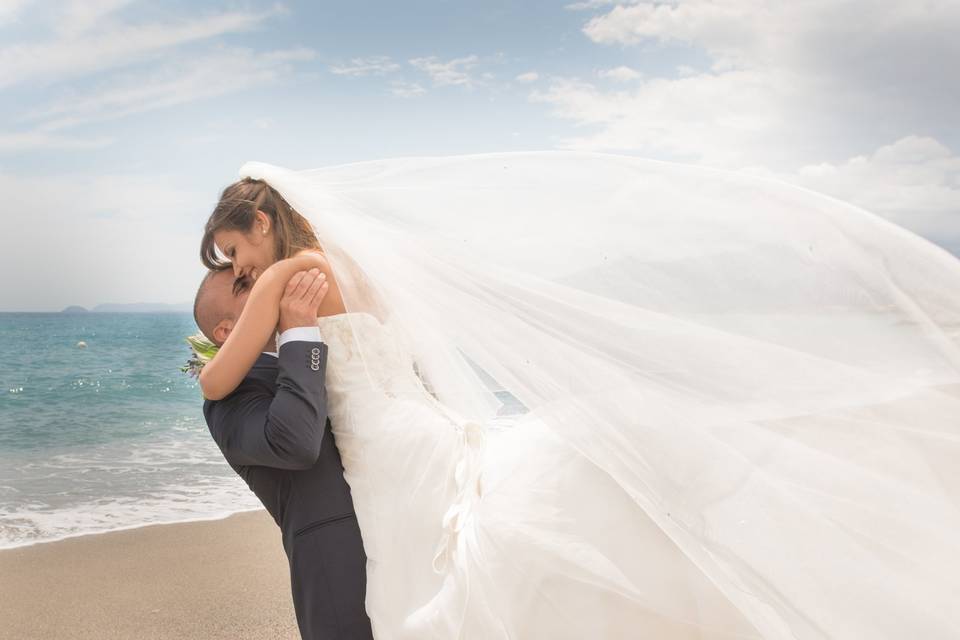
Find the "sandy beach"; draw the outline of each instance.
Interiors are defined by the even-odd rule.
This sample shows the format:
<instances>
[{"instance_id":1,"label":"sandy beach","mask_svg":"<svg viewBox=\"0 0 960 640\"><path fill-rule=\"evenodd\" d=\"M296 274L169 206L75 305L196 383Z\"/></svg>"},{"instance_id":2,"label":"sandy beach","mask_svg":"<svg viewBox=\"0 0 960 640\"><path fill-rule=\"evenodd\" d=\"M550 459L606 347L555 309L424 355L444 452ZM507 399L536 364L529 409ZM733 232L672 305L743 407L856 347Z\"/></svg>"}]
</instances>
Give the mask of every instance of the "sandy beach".
<instances>
[{"instance_id":1,"label":"sandy beach","mask_svg":"<svg viewBox=\"0 0 960 640\"><path fill-rule=\"evenodd\" d=\"M237 514L221 520L159 525L79 537L0 552L0 638L33 639L183 639L214 640L262 639L279 640L299 638L291 599L288 568L278 529L265 510Z\"/></svg>"}]
</instances>

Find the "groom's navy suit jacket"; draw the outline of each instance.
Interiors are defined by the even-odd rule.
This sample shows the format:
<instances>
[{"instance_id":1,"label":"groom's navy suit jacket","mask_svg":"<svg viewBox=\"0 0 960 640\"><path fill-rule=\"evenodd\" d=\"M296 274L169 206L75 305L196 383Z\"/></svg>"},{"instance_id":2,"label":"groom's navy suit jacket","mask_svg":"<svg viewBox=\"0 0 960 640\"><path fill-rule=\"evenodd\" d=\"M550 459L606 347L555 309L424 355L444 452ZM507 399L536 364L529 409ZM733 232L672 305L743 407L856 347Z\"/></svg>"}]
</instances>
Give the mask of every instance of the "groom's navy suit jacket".
<instances>
[{"instance_id":1,"label":"groom's navy suit jacket","mask_svg":"<svg viewBox=\"0 0 960 640\"><path fill-rule=\"evenodd\" d=\"M243 478L281 528L283 545L289 561L293 599L300 632L304 640L335 639L373 639L364 604L366 584L365 556L348 483L344 479L340 455L334 443L327 412L325 380L327 345L321 342L295 341L282 345L277 358L263 353L235 391L220 401L204 401L204 414L210 431L228 463Z\"/></svg>"}]
</instances>

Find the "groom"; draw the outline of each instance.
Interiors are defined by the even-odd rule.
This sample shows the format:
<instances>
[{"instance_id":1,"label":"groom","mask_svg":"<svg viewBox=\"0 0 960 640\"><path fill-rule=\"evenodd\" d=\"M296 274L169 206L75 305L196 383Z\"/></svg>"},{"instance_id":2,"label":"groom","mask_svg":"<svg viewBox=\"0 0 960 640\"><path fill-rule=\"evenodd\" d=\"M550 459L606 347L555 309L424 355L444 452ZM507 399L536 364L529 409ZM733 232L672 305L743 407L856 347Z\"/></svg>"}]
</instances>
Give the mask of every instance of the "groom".
<instances>
[{"instance_id":1,"label":"groom","mask_svg":"<svg viewBox=\"0 0 960 640\"><path fill-rule=\"evenodd\" d=\"M296 273L280 302L279 340L270 339L255 364L235 391L220 401L205 401L203 410L210 432L230 465L255 493L281 529L283 546L289 561L293 600L300 633L304 640L373 640L370 622L365 611L366 559L349 490L327 416L325 380L327 345L323 343L316 321L316 301L308 290L319 271ZM194 317L202 333L219 346L226 340L246 302L249 287L229 270L209 271L198 289L194 309Z\"/></svg>"}]
</instances>

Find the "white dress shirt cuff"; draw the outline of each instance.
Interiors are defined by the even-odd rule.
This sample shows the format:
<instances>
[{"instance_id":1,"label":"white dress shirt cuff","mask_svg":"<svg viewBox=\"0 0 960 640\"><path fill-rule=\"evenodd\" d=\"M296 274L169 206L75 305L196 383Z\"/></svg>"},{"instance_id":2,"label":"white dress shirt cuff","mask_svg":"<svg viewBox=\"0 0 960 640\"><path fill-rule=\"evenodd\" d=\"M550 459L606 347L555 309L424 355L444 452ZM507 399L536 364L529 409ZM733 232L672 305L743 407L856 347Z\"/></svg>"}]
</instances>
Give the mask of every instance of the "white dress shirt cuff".
<instances>
[{"instance_id":1,"label":"white dress shirt cuff","mask_svg":"<svg viewBox=\"0 0 960 640\"><path fill-rule=\"evenodd\" d=\"M293 327L282 332L279 337L278 344L278 350L288 342L297 341L320 342L323 340L318 326L304 326L302 327Z\"/></svg>"}]
</instances>

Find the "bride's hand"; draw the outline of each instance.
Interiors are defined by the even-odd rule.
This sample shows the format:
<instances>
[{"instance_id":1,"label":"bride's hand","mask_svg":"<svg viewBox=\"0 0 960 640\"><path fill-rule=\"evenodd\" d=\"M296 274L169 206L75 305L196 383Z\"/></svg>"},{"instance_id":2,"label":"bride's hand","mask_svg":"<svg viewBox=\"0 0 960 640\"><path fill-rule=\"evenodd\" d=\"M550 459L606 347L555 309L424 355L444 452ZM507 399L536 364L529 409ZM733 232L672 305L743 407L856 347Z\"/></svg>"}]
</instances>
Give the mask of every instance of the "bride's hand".
<instances>
[{"instance_id":1,"label":"bride's hand","mask_svg":"<svg viewBox=\"0 0 960 640\"><path fill-rule=\"evenodd\" d=\"M266 281L264 285L281 289L286 286L295 273L302 271L318 270L325 275L330 293L324 297L322 305L323 312L317 315L326 315L345 311L342 295L330 264L323 252L315 249L305 249L299 251L292 256L274 263L261 275L261 279Z\"/></svg>"},{"instance_id":2,"label":"bride's hand","mask_svg":"<svg viewBox=\"0 0 960 640\"><path fill-rule=\"evenodd\" d=\"M313 268L309 271L301 271L294 275L287 284L280 302L279 329L281 333L291 328L315 325L318 314L318 309L329 287L326 281L326 275L317 268Z\"/></svg>"},{"instance_id":3,"label":"bride's hand","mask_svg":"<svg viewBox=\"0 0 960 640\"><path fill-rule=\"evenodd\" d=\"M321 310L318 310L318 315L327 315L345 312L345 306L339 286L331 265L322 251L314 249L305 249L298 252L289 258L284 259L271 265L261 276L261 280L266 279L267 283L274 282L271 286L275 286L281 289L286 286L290 279L297 271L308 271L315 268L326 275L329 291L322 301Z\"/></svg>"}]
</instances>

